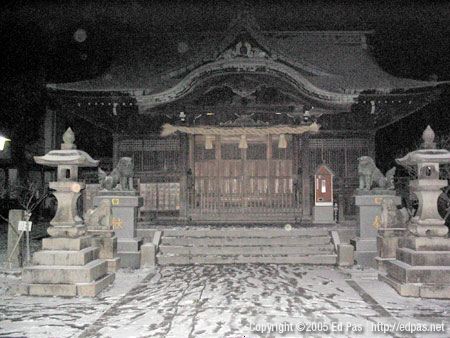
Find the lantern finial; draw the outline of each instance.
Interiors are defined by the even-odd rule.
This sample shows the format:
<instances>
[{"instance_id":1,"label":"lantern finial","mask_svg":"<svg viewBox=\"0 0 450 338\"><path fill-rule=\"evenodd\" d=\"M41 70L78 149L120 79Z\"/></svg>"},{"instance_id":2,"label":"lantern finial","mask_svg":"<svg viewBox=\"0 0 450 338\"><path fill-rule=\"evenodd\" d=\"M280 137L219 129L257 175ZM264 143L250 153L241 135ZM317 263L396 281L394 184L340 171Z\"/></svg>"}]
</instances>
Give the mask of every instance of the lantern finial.
<instances>
[{"instance_id":1,"label":"lantern finial","mask_svg":"<svg viewBox=\"0 0 450 338\"><path fill-rule=\"evenodd\" d=\"M422 149L436 149L436 143L434 142L435 136L435 134L429 124L426 129L424 131L422 135L423 142L421 146Z\"/></svg>"},{"instance_id":2,"label":"lantern finial","mask_svg":"<svg viewBox=\"0 0 450 338\"><path fill-rule=\"evenodd\" d=\"M61 144L61 149L76 149L76 147L74 143L75 139L75 136L73 130L69 127L63 135L63 144Z\"/></svg>"}]
</instances>

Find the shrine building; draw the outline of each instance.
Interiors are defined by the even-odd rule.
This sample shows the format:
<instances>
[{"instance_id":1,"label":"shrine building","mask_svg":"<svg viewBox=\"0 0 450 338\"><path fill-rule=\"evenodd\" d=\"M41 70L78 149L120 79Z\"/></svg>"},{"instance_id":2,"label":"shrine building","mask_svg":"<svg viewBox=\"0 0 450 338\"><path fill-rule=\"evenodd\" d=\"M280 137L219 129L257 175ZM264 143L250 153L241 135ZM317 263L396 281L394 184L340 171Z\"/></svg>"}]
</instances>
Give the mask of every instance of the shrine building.
<instances>
[{"instance_id":1,"label":"shrine building","mask_svg":"<svg viewBox=\"0 0 450 338\"><path fill-rule=\"evenodd\" d=\"M50 83L47 87L51 102L46 121L53 134L54 146L60 143L55 134L62 133L58 117L73 113L112 134L113 165L122 157L133 157L136 186L144 200L140 218L148 221L169 220L175 222L238 222L245 223L268 222L310 222L318 195L323 196L338 207L340 219L353 219L356 211L352 195L358 184L357 158L364 155L375 157L375 132L421 109L439 96L438 83L394 77L381 69L371 55L367 40L373 32L369 31L263 31L253 17L244 13L232 21L225 32L187 32L181 36L163 32L160 38L169 41L168 47L155 51L149 38L144 36L127 36L126 47L119 50L108 70L99 78L70 83ZM314 176L321 164L332 171L331 190L324 184L317 192Z\"/></svg>"}]
</instances>

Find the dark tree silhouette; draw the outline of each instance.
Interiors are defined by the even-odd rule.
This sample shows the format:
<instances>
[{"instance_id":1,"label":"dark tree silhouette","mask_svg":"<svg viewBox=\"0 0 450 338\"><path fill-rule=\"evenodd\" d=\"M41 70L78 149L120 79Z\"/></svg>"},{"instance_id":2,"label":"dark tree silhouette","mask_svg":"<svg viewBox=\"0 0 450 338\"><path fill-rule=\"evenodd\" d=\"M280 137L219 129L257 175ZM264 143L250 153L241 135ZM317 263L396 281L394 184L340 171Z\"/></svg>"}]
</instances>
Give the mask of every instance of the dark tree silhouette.
<instances>
[{"instance_id":1,"label":"dark tree silhouette","mask_svg":"<svg viewBox=\"0 0 450 338\"><path fill-rule=\"evenodd\" d=\"M27 163L25 155L25 146L39 139L40 125L42 124L45 108L45 93L44 89L46 48L42 33L38 25L31 22L24 23L13 16L1 21L0 29L2 61L0 65L0 70L2 77L0 84L0 130L11 139L12 161L19 171L19 177L23 178L27 171Z\"/></svg>"}]
</instances>

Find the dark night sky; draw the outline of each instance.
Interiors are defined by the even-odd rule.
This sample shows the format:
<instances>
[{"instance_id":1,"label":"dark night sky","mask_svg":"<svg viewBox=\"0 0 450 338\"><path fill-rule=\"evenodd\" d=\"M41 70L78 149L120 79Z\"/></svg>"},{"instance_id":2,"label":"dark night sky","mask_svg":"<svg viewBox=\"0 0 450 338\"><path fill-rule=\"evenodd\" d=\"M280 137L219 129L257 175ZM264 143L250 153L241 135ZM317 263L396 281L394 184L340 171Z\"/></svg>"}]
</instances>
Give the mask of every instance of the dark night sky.
<instances>
[{"instance_id":1,"label":"dark night sky","mask_svg":"<svg viewBox=\"0 0 450 338\"><path fill-rule=\"evenodd\" d=\"M374 49L373 53L384 68L398 76L426 79L432 74L437 74L439 79L450 81L450 2L435 2L425 5L421 2L407 1L366 1L348 2L306 1L248 1L244 2L222 1L199 2L195 1L51 1L18 2L7 6L0 16L3 32L10 36L23 35L17 45L24 44L44 58L46 78L50 81L58 80L62 81L94 76L103 71L123 38L130 34L156 34L167 31L176 32L207 30L225 30L233 15L241 9L250 9L263 30L367 30L372 29L376 31L370 42ZM75 42L72 35L79 27L87 31L87 39L82 43Z\"/></svg>"},{"instance_id":2,"label":"dark night sky","mask_svg":"<svg viewBox=\"0 0 450 338\"><path fill-rule=\"evenodd\" d=\"M251 10L263 30L376 30L369 42L374 56L384 69L396 76L420 79L428 79L433 73L441 80L450 80L450 2L434 2L427 4L417 1L355 1L351 2L303 1L248 1L244 2L222 1L129 1L15 1L4 5L0 14L1 62L0 67L3 79L0 89L0 99L3 103L2 115L6 116L6 127L23 122L23 129L34 124L33 118L43 112L45 105L44 82L68 82L98 76L105 70L124 39L130 35L159 35L165 32L178 32L208 30L224 31L235 13L244 9ZM387 129L383 138L389 142L389 133L400 131L405 134L406 144L411 133L407 127L403 132L401 128ZM74 40L74 32L81 27L87 34L86 40L80 43ZM436 109L448 117L448 102L444 100ZM24 112L22 120L17 117L17 110ZM449 129L448 125L441 125L440 129ZM165 46L155 44L155 50Z\"/></svg>"}]
</instances>

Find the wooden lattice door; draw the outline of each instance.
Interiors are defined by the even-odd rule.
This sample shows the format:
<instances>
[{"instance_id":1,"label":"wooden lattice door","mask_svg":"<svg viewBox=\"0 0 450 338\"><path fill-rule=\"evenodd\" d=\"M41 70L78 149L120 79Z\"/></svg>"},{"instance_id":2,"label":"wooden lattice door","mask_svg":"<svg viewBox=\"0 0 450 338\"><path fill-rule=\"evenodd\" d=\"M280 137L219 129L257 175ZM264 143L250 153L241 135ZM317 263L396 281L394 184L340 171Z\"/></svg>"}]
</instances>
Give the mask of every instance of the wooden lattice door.
<instances>
[{"instance_id":1,"label":"wooden lattice door","mask_svg":"<svg viewBox=\"0 0 450 338\"><path fill-rule=\"evenodd\" d=\"M195 160L193 174L195 192L191 207L197 214L210 215L225 219L232 217L243 219L259 215L263 217L270 215L291 214L290 218L297 217L300 209L300 203L294 182L296 169L293 167L291 139L289 136L286 148L280 148L278 142L279 136L265 136L246 136L246 148L239 137L217 137L207 140L202 136L195 136Z\"/></svg>"}]
</instances>

